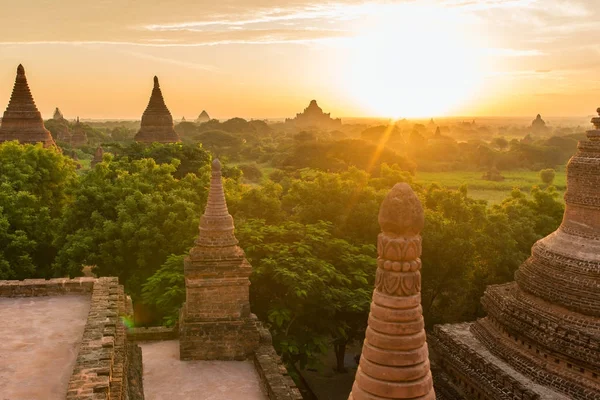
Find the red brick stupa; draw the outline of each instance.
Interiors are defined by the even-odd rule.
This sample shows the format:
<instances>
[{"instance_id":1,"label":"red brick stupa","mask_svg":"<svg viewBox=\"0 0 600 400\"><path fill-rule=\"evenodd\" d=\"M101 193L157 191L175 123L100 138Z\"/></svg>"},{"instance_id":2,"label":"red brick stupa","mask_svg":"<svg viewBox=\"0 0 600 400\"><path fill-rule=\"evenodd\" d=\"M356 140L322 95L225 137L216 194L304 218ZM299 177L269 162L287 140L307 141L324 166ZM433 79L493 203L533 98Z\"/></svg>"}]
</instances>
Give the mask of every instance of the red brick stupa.
<instances>
[{"instance_id":1,"label":"red brick stupa","mask_svg":"<svg viewBox=\"0 0 600 400\"><path fill-rule=\"evenodd\" d=\"M0 142L16 140L24 144L28 144L43 143L44 147L55 147L55 143L50 132L46 129L41 115L36 106L30 91L23 66L19 65L17 69L17 74L12 94L7 108L4 113L0 127Z\"/></svg>"},{"instance_id":2,"label":"red brick stupa","mask_svg":"<svg viewBox=\"0 0 600 400\"><path fill-rule=\"evenodd\" d=\"M379 223L382 230L378 238L378 255L376 279L366 333L359 365L349 400L379 400L398 399L435 400L421 305L421 260L422 240L420 233L424 224L424 217L422 205L408 184L400 183L395 185L382 203L379 213Z\"/></svg>"},{"instance_id":3,"label":"red brick stupa","mask_svg":"<svg viewBox=\"0 0 600 400\"><path fill-rule=\"evenodd\" d=\"M251 356L259 344L259 335L256 316L250 312L249 293L251 266L246 259L244 251L239 247L234 232L233 217L229 214L224 194L221 178L221 164L215 159L212 164L212 174L207 205L199 226L199 236L184 263L184 269L186 289L186 300L180 314L180 359L185 360L242 360Z\"/></svg>"},{"instance_id":4,"label":"red brick stupa","mask_svg":"<svg viewBox=\"0 0 600 400\"><path fill-rule=\"evenodd\" d=\"M180 140L174 129L173 118L164 101L162 93L159 84L158 78L154 76L154 85L148 105L142 116L141 123L141 127L135 137L136 141L142 143L170 143L179 142Z\"/></svg>"},{"instance_id":5,"label":"red brick stupa","mask_svg":"<svg viewBox=\"0 0 600 400\"><path fill-rule=\"evenodd\" d=\"M430 340L440 372L436 371L436 390L447 399L476 399L497 400L522 399L527 400L600 399L600 116L592 119L595 129L587 132L587 139L579 142L578 151L570 160L567 167L567 191L565 195L565 210L562 223L557 230L533 245L530 257L516 270L514 282L488 287L481 301L488 315L473 323L436 326Z\"/></svg>"}]
</instances>

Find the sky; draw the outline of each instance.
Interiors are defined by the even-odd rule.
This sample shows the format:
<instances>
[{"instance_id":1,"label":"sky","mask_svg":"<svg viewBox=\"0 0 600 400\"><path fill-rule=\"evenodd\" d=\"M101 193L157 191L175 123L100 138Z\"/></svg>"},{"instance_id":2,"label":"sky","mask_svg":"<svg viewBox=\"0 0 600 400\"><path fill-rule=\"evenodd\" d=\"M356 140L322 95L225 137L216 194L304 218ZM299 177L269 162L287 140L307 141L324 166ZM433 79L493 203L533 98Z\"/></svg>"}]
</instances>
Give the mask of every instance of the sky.
<instances>
[{"instance_id":1,"label":"sky","mask_svg":"<svg viewBox=\"0 0 600 400\"><path fill-rule=\"evenodd\" d=\"M195 119L204 108L212 117L277 118L295 116L313 99L334 117L366 117L419 118L445 116L588 116L600 105L600 22L600 0L415 0L395 1L233 0L208 1L200 0L22 0L0 0L0 110L8 103L17 65L23 62L38 109L48 118L58 106L67 118L139 119L147 104L155 74L159 77L165 100L175 118Z\"/></svg>"}]
</instances>

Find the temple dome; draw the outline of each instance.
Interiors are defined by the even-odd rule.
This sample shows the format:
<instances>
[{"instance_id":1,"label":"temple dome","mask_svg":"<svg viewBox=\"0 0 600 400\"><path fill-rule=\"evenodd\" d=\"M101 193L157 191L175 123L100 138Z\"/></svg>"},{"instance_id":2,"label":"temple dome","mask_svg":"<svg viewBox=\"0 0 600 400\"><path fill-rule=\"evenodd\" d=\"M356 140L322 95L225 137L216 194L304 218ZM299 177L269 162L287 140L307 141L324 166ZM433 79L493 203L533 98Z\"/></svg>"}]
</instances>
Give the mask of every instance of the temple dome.
<instances>
[{"instance_id":1,"label":"temple dome","mask_svg":"<svg viewBox=\"0 0 600 400\"><path fill-rule=\"evenodd\" d=\"M158 77L154 76L154 85L148 105L142 116L140 129L136 135L135 140L142 143L151 143L155 142L162 143L168 143L179 142L180 140L174 129L173 118L165 103L159 83Z\"/></svg>"}]
</instances>

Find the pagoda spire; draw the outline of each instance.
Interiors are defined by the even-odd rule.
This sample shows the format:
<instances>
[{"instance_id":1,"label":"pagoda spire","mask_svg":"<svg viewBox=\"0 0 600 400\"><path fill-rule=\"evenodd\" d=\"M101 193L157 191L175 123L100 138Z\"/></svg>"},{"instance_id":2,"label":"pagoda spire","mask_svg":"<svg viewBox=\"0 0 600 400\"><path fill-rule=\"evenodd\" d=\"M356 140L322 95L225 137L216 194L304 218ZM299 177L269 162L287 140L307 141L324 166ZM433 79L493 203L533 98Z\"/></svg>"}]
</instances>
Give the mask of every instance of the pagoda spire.
<instances>
[{"instance_id":1,"label":"pagoda spire","mask_svg":"<svg viewBox=\"0 0 600 400\"><path fill-rule=\"evenodd\" d=\"M381 205L378 219L382 231L378 238L378 254L376 279L362 354L349 400L380 400L397 399L434 400L435 396L430 368L421 304L421 260L422 240L420 233L424 224L424 215L421 203L407 183L399 183L394 186Z\"/></svg>"},{"instance_id":2,"label":"pagoda spire","mask_svg":"<svg viewBox=\"0 0 600 400\"><path fill-rule=\"evenodd\" d=\"M159 82L158 77L154 75L153 88L149 102L142 116L141 123L141 127L135 137L136 142L149 143L157 142L160 143L168 143L179 142L180 140L174 129L173 118L165 103Z\"/></svg>"},{"instance_id":3,"label":"pagoda spire","mask_svg":"<svg viewBox=\"0 0 600 400\"><path fill-rule=\"evenodd\" d=\"M255 316L250 312L249 293L251 266L246 259L244 251L240 248L234 234L233 218L228 211L223 189L220 162L216 158L212 163L211 179L207 205L199 225L199 236L184 263L184 270L186 289L186 300L180 314L180 359L185 360L199 359L204 360L240 360L251 356L258 345L259 339Z\"/></svg>"},{"instance_id":4,"label":"pagoda spire","mask_svg":"<svg viewBox=\"0 0 600 400\"><path fill-rule=\"evenodd\" d=\"M43 143L45 147L51 147L56 145L50 133L45 127L41 115L36 106L27 81L24 68L20 63L17 69L17 73L11 97L0 126L0 142L13 140L17 140L21 143L28 144Z\"/></svg>"}]
</instances>

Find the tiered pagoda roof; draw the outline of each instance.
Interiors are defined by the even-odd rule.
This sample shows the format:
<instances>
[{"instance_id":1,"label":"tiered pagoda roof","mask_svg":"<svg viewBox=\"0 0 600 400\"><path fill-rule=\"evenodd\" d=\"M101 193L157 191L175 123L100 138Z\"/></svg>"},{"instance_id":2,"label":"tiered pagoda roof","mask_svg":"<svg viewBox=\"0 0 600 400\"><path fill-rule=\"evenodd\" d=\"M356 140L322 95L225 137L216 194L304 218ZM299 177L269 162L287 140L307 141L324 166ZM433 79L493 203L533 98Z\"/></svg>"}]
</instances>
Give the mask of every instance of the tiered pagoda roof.
<instances>
[{"instance_id":1,"label":"tiered pagoda roof","mask_svg":"<svg viewBox=\"0 0 600 400\"><path fill-rule=\"evenodd\" d=\"M53 147L55 144L50 132L46 129L41 115L36 106L29 88L23 65L19 65L17 69L17 74L11 98L2 119L0 127L0 142L6 141L17 140L21 143L28 144L43 143L45 147Z\"/></svg>"},{"instance_id":2,"label":"tiered pagoda roof","mask_svg":"<svg viewBox=\"0 0 600 400\"><path fill-rule=\"evenodd\" d=\"M159 84L158 78L154 76L154 85L148 105L142 116L140 129L136 135L135 140L142 143L151 143L155 142L162 143L168 143L179 142L180 140L174 129L173 118L165 103Z\"/></svg>"},{"instance_id":3,"label":"tiered pagoda roof","mask_svg":"<svg viewBox=\"0 0 600 400\"><path fill-rule=\"evenodd\" d=\"M580 141L576 155L572 157L567 166L567 192L565 196L566 208L561 226L553 233L540 240L533 246L531 257L524 262L515 274L515 282L488 287L482 300L488 316L471 324L437 326L432 344L443 372L435 376L440 387L436 390L447 398L514 399L600 399L600 117L592 119L595 129L587 133L588 140Z\"/></svg>"}]
</instances>

